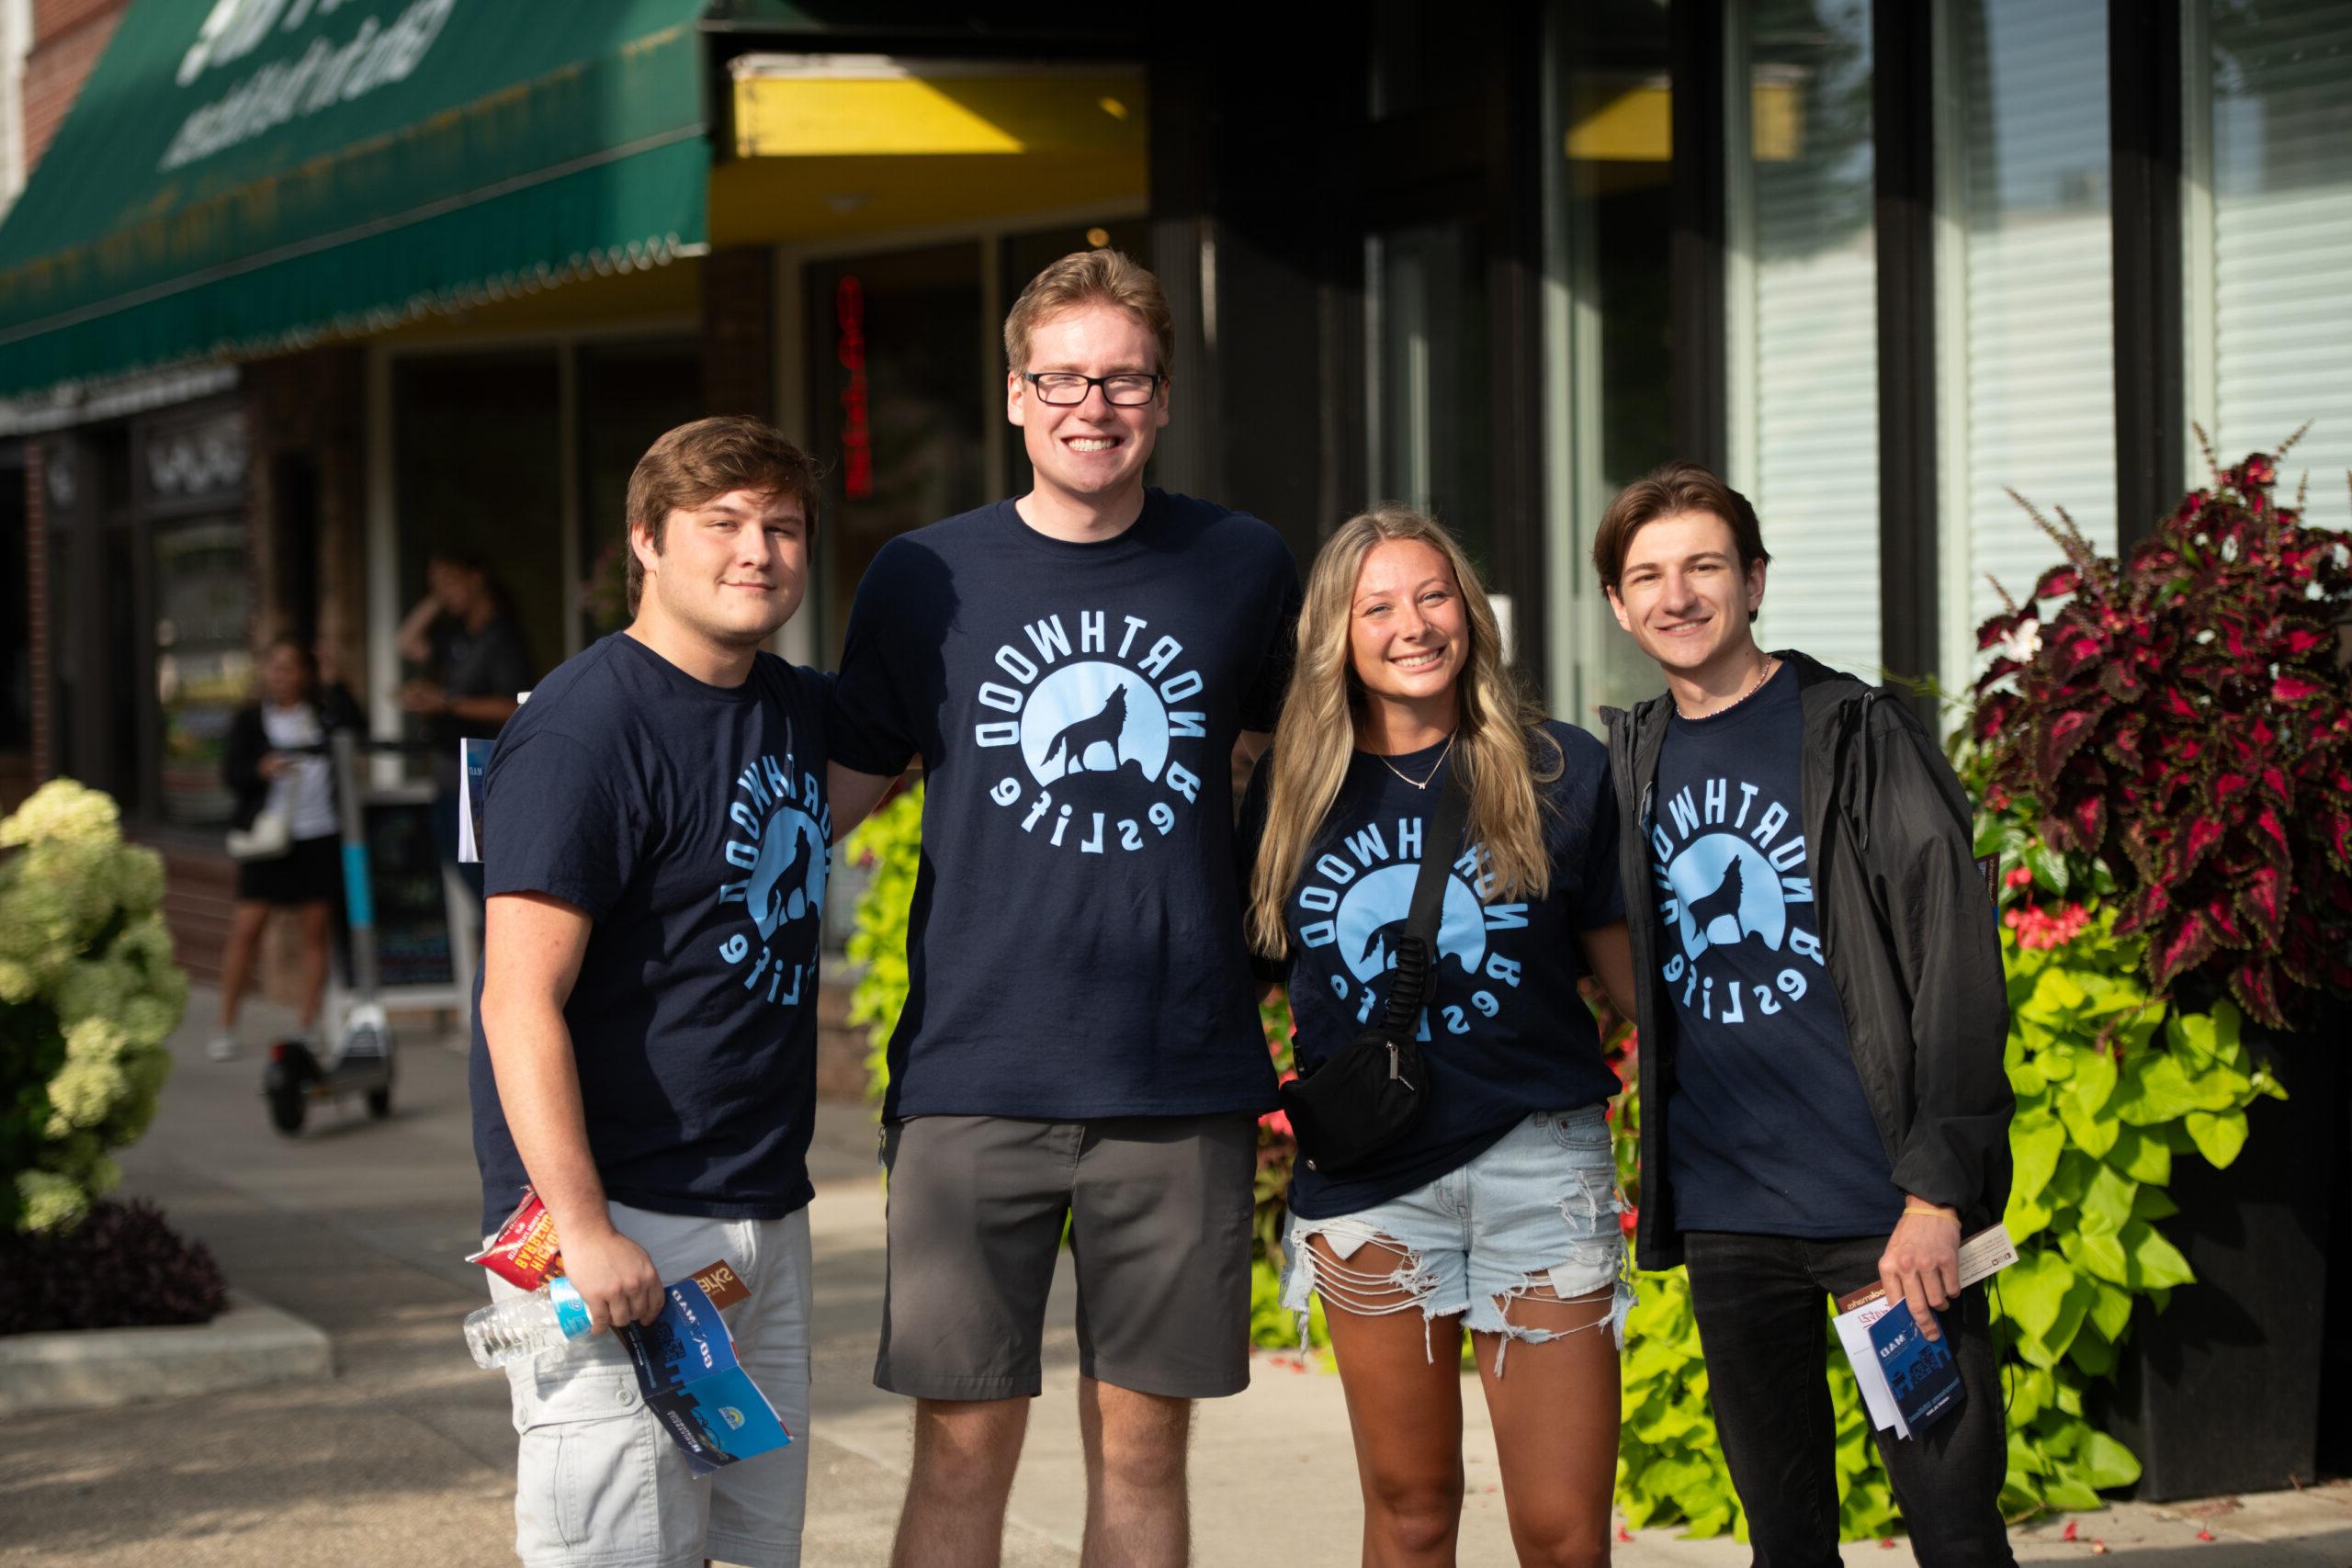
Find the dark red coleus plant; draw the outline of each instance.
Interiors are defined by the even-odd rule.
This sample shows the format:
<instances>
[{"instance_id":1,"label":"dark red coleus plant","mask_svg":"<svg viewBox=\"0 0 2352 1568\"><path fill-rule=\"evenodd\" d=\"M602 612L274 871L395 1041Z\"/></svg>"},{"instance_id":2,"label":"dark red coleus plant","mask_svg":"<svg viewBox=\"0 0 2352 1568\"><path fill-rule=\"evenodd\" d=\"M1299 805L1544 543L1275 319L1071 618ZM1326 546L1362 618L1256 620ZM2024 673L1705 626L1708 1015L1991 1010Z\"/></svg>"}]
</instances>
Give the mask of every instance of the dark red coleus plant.
<instances>
[{"instance_id":1,"label":"dark red coleus plant","mask_svg":"<svg viewBox=\"0 0 2352 1568\"><path fill-rule=\"evenodd\" d=\"M2222 985L2250 1016L2278 1028L2308 1021L2323 998L2352 993L2352 718L2336 626L2352 609L2352 535L2303 525L2300 507L2277 503L2278 459L2256 453L2192 493L2120 562L2097 554L2062 511L2057 525L2033 513L2066 557L2038 581L2030 597L1979 628L1979 648L1997 654L1976 685L1972 734L1982 748L1988 803L2027 806L2050 848L2103 858L2119 883L2119 931L2145 934L2150 981L2160 989L2194 972Z\"/></svg>"}]
</instances>

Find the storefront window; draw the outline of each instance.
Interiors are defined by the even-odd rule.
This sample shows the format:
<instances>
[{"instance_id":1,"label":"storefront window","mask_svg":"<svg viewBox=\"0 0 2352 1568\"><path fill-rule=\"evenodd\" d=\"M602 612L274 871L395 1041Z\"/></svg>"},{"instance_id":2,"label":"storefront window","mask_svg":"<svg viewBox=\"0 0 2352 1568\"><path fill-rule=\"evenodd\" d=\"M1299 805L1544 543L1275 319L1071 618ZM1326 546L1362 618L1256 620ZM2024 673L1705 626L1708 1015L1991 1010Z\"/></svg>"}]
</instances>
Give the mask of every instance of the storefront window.
<instances>
[{"instance_id":1,"label":"storefront window","mask_svg":"<svg viewBox=\"0 0 2352 1568\"><path fill-rule=\"evenodd\" d=\"M1871 53L1867 0L1759 0L1730 8L1733 100L1727 167L1726 340L1731 481L1755 503L1773 560L1757 637L1767 647L1799 647L1827 662L1875 678L1882 667L1879 567L1877 287L1871 118Z\"/></svg>"},{"instance_id":2,"label":"storefront window","mask_svg":"<svg viewBox=\"0 0 2352 1568\"><path fill-rule=\"evenodd\" d=\"M2185 206L2191 415L2203 421L2224 463L2256 448L2269 450L2307 421L2312 428L2286 458L2287 489L2307 472L2311 521L2338 529L2352 524L2344 478L2352 459L2352 7L2330 0L2190 0L2188 139L2191 174ZM2206 478L2192 444L2193 481Z\"/></svg>"},{"instance_id":3,"label":"storefront window","mask_svg":"<svg viewBox=\"0 0 2352 1568\"><path fill-rule=\"evenodd\" d=\"M245 504L248 446L243 414L230 411L192 421L161 420L140 432L141 503L150 559L147 638L133 626L141 576L130 565L137 532L130 526L107 526L109 646L133 654L152 637L154 726L152 753L133 737L117 743L153 770L153 806L166 822L213 826L229 820L234 804L220 773L225 739L234 711L253 697L252 604ZM116 711L136 716L141 705L125 702Z\"/></svg>"},{"instance_id":4,"label":"storefront window","mask_svg":"<svg viewBox=\"0 0 2352 1568\"><path fill-rule=\"evenodd\" d=\"M702 366L696 344L690 340L653 339L582 344L574 351L580 474L579 560L590 588L582 604L582 645L626 622L626 507L628 481L644 453L665 431L706 415Z\"/></svg>"},{"instance_id":5,"label":"storefront window","mask_svg":"<svg viewBox=\"0 0 2352 1568\"><path fill-rule=\"evenodd\" d=\"M561 660L574 592L564 572L560 435L562 402L557 350L548 348L510 353L415 355L395 362L393 381L395 525L401 558L396 615L404 615L426 592L426 563L435 551L448 550L481 562L521 634L534 671L543 673Z\"/></svg>"},{"instance_id":6,"label":"storefront window","mask_svg":"<svg viewBox=\"0 0 2352 1568\"><path fill-rule=\"evenodd\" d=\"M1951 0L1944 9L1937 126L1943 161L1944 244L1937 262L1944 338L1939 352L1943 430L1942 664L1948 683L1973 678L1975 626L2001 607L1994 581L2021 596L2059 556L2055 546L2009 494L2012 490L2045 509L2063 506L2102 550L2116 540L2116 465L2107 19L2102 0Z\"/></svg>"},{"instance_id":7,"label":"storefront window","mask_svg":"<svg viewBox=\"0 0 2352 1568\"><path fill-rule=\"evenodd\" d=\"M244 521L239 516L222 516L159 526L153 536L156 592L156 689L162 732L159 763L161 807L165 819L187 823L216 823L227 820L232 803L221 778L222 750L231 717L250 694L252 682Z\"/></svg>"},{"instance_id":8,"label":"storefront window","mask_svg":"<svg viewBox=\"0 0 2352 1568\"><path fill-rule=\"evenodd\" d=\"M808 265L804 288L810 321L810 442L829 475L828 524L820 535L812 602L822 616L816 630L828 664L836 660L857 583L881 546L890 538L986 502L983 446L1003 417L1001 348L987 315L980 244L969 243L848 258Z\"/></svg>"},{"instance_id":9,"label":"storefront window","mask_svg":"<svg viewBox=\"0 0 2352 1568\"><path fill-rule=\"evenodd\" d=\"M1655 668L1617 627L1589 566L1591 534L1614 491L1674 455L1671 395L1679 367L1673 354L1667 237L1673 231L1671 116L1668 14L1663 6L1600 7L1564 2L1552 14L1553 73L1546 96L1544 351L1544 447L1551 649L1550 694L1555 713L1597 727L1597 708L1655 694L1659 684Z\"/></svg>"}]
</instances>

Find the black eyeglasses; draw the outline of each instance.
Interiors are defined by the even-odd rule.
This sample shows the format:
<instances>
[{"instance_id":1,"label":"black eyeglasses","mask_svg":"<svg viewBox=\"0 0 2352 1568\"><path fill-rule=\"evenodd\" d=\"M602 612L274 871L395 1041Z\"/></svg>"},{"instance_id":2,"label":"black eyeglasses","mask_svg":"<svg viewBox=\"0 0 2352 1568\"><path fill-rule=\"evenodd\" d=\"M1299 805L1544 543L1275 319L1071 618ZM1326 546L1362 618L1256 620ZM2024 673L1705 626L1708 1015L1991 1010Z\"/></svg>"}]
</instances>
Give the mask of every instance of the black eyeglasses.
<instances>
[{"instance_id":1,"label":"black eyeglasses","mask_svg":"<svg viewBox=\"0 0 2352 1568\"><path fill-rule=\"evenodd\" d=\"M1157 373L1118 373L1105 377L1091 377L1072 372L1023 372L1022 378L1031 385L1041 401L1053 406L1074 406L1084 402L1092 388L1101 387L1107 404L1123 407L1150 403L1164 378Z\"/></svg>"}]
</instances>

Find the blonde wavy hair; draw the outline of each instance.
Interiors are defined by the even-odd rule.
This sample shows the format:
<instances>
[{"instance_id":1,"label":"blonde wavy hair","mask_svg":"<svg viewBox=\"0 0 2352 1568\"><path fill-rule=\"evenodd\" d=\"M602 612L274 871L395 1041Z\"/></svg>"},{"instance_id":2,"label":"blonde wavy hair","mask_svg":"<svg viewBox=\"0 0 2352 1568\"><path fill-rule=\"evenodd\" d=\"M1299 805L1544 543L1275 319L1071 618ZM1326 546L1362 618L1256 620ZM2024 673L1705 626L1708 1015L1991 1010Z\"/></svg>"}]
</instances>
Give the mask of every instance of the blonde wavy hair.
<instances>
[{"instance_id":1,"label":"blonde wavy hair","mask_svg":"<svg viewBox=\"0 0 2352 1568\"><path fill-rule=\"evenodd\" d=\"M1566 763L1557 742L1540 728L1544 712L1523 694L1504 665L1498 623L1476 570L1449 531L1418 511L1387 502L1347 521L1325 542L1311 568L1299 619L1295 668L1274 735L1266 818L1250 892L1250 932L1256 948L1276 958L1288 947L1282 907L1342 785L1355 750L1356 727L1367 697L1351 662L1351 633L1356 584L1364 560L1377 545L1393 541L1422 542L1444 558L1458 587L1468 625L1469 655L1458 679L1459 721L1449 760L1469 792L1468 840L1484 846L1490 897L1540 899L1549 889L1550 863L1544 839L1544 801L1535 785L1559 778Z\"/></svg>"}]
</instances>

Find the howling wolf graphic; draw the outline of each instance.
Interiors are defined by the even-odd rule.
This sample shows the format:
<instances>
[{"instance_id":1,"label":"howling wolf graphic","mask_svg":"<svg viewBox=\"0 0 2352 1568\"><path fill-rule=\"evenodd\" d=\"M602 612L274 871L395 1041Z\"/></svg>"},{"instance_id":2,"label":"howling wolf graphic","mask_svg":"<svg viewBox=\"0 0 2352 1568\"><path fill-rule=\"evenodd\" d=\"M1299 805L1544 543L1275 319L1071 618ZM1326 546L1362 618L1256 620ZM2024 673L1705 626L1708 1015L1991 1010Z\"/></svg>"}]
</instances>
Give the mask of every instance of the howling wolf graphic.
<instances>
[{"instance_id":1,"label":"howling wolf graphic","mask_svg":"<svg viewBox=\"0 0 2352 1568\"><path fill-rule=\"evenodd\" d=\"M779 817L764 837L746 894L762 939L768 939L785 919L798 918L811 901L807 892L810 870L820 850L816 837ZM787 837L791 845L790 861L785 863L783 844Z\"/></svg>"},{"instance_id":2,"label":"howling wolf graphic","mask_svg":"<svg viewBox=\"0 0 2352 1568\"><path fill-rule=\"evenodd\" d=\"M1707 946L1736 945L1748 935L1741 918L1744 886L1742 862L1734 857L1725 868L1724 878L1716 890L1694 901L1687 910L1695 931ZM1727 943L1713 935L1713 924L1726 917L1731 920L1735 933Z\"/></svg>"},{"instance_id":3,"label":"howling wolf graphic","mask_svg":"<svg viewBox=\"0 0 2352 1568\"><path fill-rule=\"evenodd\" d=\"M1381 965L1383 969L1393 969L1396 965L1398 942L1405 935L1409 917L1401 916L1375 928L1369 933L1359 955L1359 962L1370 963L1376 952L1382 955Z\"/></svg>"},{"instance_id":4,"label":"howling wolf graphic","mask_svg":"<svg viewBox=\"0 0 2352 1568\"><path fill-rule=\"evenodd\" d=\"M1118 685L1110 692L1103 708L1092 716L1073 722L1057 734L1040 761L1040 769L1052 764L1057 756L1066 759L1058 777L1088 770L1085 761L1086 754L1093 744L1108 744L1113 753L1113 772L1118 771L1119 747L1126 718L1127 693L1125 685Z\"/></svg>"}]
</instances>

